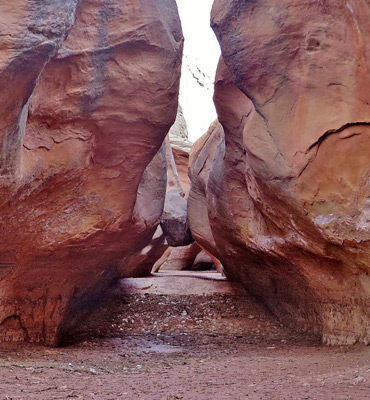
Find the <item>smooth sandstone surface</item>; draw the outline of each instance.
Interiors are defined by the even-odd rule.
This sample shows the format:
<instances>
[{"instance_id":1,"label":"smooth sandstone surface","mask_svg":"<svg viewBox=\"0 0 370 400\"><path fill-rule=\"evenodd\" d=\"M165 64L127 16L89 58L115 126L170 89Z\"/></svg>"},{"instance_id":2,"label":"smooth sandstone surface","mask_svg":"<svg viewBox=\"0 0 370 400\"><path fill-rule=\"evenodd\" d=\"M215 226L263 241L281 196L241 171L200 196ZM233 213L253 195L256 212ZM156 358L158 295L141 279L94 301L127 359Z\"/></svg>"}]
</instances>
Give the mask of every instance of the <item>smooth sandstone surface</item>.
<instances>
[{"instance_id":1,"label":"smooth sandstone surface","mask_svg":"<svg viewBox=\"0 0 370 400\"><path fill-rule=\"evenodd\" d=\"M28 1L5 1L0 3L0 79L1 83L0 132L1 137L0 170L1 193L0 198L0 340L30 340L55 345L84 312L100 301L100 296L112 281L124 275L128 257L140 254L150 242L157 229L163 209L166 180L165 153L160 147L176 117L179 79L183 39L175 1L169 0L110 1L90 0L42 2Z\"/></svg>"},{"instance_id":2,"label":"smooth sandstone surface","mask_svg":"<svg viewBox=\"0 0 370 400\"><path fill-rule=\"evenodd\" d=\"M189 201L190 226L195 240L220 259L230 277L241 282L286 324L319 336L328 344L369 343L370 339L370 127L370 45L369 6L366 0L336 1L215 0L212 15L212 24L222 48L222 55L216 79L215 100L220 123L195 145L190 166L192 185Z\"/></svg>"}]
</instances>

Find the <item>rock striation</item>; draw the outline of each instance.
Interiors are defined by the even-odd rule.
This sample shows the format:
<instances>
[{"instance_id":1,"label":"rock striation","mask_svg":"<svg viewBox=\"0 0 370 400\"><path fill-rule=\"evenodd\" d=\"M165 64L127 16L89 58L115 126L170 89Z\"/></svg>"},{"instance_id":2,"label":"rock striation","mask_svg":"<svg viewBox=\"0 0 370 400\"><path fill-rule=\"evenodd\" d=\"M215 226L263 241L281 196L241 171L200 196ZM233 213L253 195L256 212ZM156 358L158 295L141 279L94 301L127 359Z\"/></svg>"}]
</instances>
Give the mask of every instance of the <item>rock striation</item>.
<instances>
[{"instance_id":1,"label":"rock striation","mask_svg":"<svg viewBox=\"0 0 370 400\"><path fill-rule=\"evenodd\" d=\"M192 186L189 201L189 215L192 234L198 243L220 259L228 275L239 281L286 324L321 337L326 344L370 343L370 104L370 43L369 8L366 0L338 1L216 0L212 13L212 25L223 49L215 84L215 102L220 122L195 144L190 166Z\"/></svg>"},{"instance_id":2,"label":"rock striation","mask_svg":"<svg viewBox=\"0 0 370 400\"><path fill-rule=\"evenodd\" d=\"M127 258L141 253L150 242L157 229L163 209L166 184L165 150L161 145L176 117L183 38L175 0L139 0L126 2L94 0L39 1L27 0L22 2L2 1L0 5L0 77L2 92L0 98L0 185L0 340L28 340L56 345L82 314L99 302L102 294L111 282L124 274Z\"/></svg>"}]
</instances>

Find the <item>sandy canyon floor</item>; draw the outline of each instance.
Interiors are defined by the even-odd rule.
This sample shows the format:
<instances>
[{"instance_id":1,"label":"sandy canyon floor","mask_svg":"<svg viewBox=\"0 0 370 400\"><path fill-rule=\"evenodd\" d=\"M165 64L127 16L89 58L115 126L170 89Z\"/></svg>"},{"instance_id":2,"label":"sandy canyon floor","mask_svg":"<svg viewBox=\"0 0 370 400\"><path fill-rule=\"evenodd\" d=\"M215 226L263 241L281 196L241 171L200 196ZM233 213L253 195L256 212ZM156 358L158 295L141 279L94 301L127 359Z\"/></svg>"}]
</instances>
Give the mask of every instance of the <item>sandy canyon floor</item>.
<instances>
[{"instance_id":1,"label":"sandy canyon floor","mask_svg":"<svg viewBox=\"0 0 370 400\"><path fill-rule=\"evenodd\" d=\"M253 301L240 287L225 280L215 273L180 273L162 272L149 278L124 280L113 290L110 298L75 331L71 333L62 347L54 349L31 345L1 344L0 349L0 399L90 399L169 400L316 399L370 399L370 347L360 346L326 348L312 338L303 337L280 326L268 312Z\"/></svg>"}]
</instances>

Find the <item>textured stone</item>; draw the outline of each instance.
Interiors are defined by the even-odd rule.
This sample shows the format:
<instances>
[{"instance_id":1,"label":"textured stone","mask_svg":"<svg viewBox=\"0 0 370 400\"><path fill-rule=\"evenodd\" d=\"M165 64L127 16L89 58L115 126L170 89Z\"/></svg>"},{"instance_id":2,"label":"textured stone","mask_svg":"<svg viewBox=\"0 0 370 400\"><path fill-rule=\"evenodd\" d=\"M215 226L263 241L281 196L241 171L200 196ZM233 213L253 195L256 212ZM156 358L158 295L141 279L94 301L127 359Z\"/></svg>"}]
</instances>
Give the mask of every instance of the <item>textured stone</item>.
<instances>
[{"instance_id":1,"label":"textured stone","mask_svg":"<svg viewBox=\"0 0 370 400\"><path fill-rule=\"evenodd\" d=\"M1 2L0 68L1 94L0 123L1 143L0 262L0 339L22 339L57 344L65 332L78 320L79 316L100 301L100 296L113 280L124 274L127 257L140 254L150 242L157 228L163 207L165 187L163 149L153 160L176 117L182 46L182 33L175 2L171 0L158 1L150 0L126 1L81 0L76 10L76 1L47 1ZM155 175L157 180L147 179Z\"/></svg>"},{"instance_id":2,"label":"textured stone","mask_svg":"<svg viewBox=\"0 0 370 400\"><path fill-rule=\"evenodd\" d=\"M155 263L153 268L153 272L156 272L166 270L191 270L194 262L197 256L202 250L196 242L186 246L173 247L169 247L160 259Z\"/></svg>"},{"instance_id":3,"label":"textured stone","mask_svg":"<svg viewBox=\"0 0 370 400\"><path fill-rule=\"evenodd\" d=\"M169 247L169 244L177 246L193 242L189 227L187 215L187 199L190 188L190 180L188 176L188 162L191 143L188 139L188 133L181 106L179 106L176 120L164 142L162 152L162 157L157 156L158 160L153 166L148 166L148 172L142 184L155 189L158 185L158 178L162 176L161 187L165 182L165 205L161 219L161 224L153 236L151 242L142 250L124 259L122 271L125 277L143 277L150 274L152 270L156 272L172 252L181 254L182 247L178 247L178 252L175 247ZM181 264L189 262L184 259ZM148 195L147 191L143 191L144 195Z\"/></svg>"},{"instance_id":4,"label":"textured stone","mask_svg":"<svg viewBox=\"0 0 370 400\"><path fill-rule=\"evenodd\" d=\"M191 268L191 270L210 270L214 268L215 268L214 264L210 256L203 250L196 256L196 257Z\"/></svg>"},{"instance_id":5,"label":"textured stone","mask_svg":"<svg viewBox=\"0 0 370 400\"><path fill-rule=\"evenodd\" d=\"M125 258L122 264L123 265L122 272L125 277L142 277L150 274L152 270L156 272L167 258L171 252L175 251L175 248L169 247L169 243L176 246L193 242L189 228L187 213L187 198L190 187L190 180L188 176L188 161L191 144L188 140L188 134L185 120L182 111L181 106L179 106L176 120L169 132L163 145L163 152L165 164L156 163L157 168L151 167L144 182L146 186L150 185L154 190L158 184L158 178L162 176L162 185L166 181L166 192L165 205L161 219L162 226L158 227L149 244L142 250ZM180 254L182 248L179 246Z\"/></svg>"},{"instance_id":6,"label":"textured stone","mask_svg":"<svg viewBox=\"0 0 370 400\"><path fill-rule=\"evenodd\" d=\"M370 93L370 45L369 6L366 0L338 1L216 0L212 14L213 26L222 47L223 58L220 62L216 80L215 99L220 124L197 144L191 167L192 189L189 202L190 224L194 238L204 247L219 257L230 277L241 282L286 324L319 335L328 344L370 342L370 277L370 196L369 192L370 158L370 106L368 100Z\"/></svg>"},{"instance_id":7,"label":"textured stone","mask_svg":"<svg viewBox=\"0 0 370 400\"><path fill-rule=\"evenodd\" d=\"M206 134L197 141L195 143L191 151L189 163L189 173L191 181L191 189L189 194L188 207L188 211L189 223L192 234L197 243L214 255L220 259L220 255L213 234L210 223L209 214L213 210L210 208L208 209L207 199L208 183L209 176L216 152L220 145L224 145L224 134L222 126L217 121L211 126Z\"/></svg>"},{"instance_id":8,"label":"textured stone","mask_svg":"<svg viewBox=\"0 0 370 400\"><path fill-rule=\"evenodd\" d=\"M187 171L189 155L191 144L187 139L188 135L186 127L186 123L182 113L181 107L179 107L176 121L172 127L166 140L167 170L167 189L164 209L161 221L161 226L166 237L168 245L176 247L189 245L194 241L191 235L187 213L187 199L190 187L190 182Z\"/></svg>"},{"instance_id":9,"label":"textured stone","mask_svg":"<svg viewBox=\"0 0 370 400\"><path fill-rule=\"evenodd\" d=\"M188 168L190 151L193 144L189 141L188 136L188 132L186 123L181 106L179 106L177 118L174 124L171 128L169 134L170 142L178 176L183 190L186 198L187 198L190 190L190 180L188 174Z\"/></svg>"},{"instance_id":10,"label":"textured stone","mask_svg":"<svg viewBox=\"0 0 370 400\"><path fill-rule=\"evenodd\" d=\"M153 265L163 254L168 247L165 236L159 223L163 211L167 185L167 160L165 148L165 143L163 143L159 151L147 167L143 175L139 186L132 220L133 222L134 231L145 235L145 242L142 239L132 244L132 248L128 255L124 257L120 265L120 277L144 277L150 275ZM152 224L147 225L150 221L154 221L157 228L153 234Z\"/></svg>"},{"instance_id":11,"label":"textured stone","mask_svg":"<svg viewBox=\"0 0 370 400\"><path fill-rule=\"evenodd\" d=\"M22 2L2 1L0 5L0 85L1 89L0 102L0 170L3 186L12 185L12 178L20 166L21 146L24 134L30 97L35 87L37 79L50 58L54 56L61 44L65 39L74 22L77 0L55 1L47 0L41 5L37 0L26 0Z\"/></svg>"}]
</instances>

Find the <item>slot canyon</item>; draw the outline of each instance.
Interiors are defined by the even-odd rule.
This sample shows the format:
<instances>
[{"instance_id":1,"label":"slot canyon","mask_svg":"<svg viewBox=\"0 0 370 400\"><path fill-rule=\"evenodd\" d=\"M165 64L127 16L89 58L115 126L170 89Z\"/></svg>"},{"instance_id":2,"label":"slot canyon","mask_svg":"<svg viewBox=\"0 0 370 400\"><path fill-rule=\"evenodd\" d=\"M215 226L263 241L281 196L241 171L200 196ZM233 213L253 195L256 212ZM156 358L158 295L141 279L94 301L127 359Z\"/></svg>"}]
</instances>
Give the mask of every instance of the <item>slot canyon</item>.
<instances>
[{"instance_id":1,"label":"slot canyon","mask_svg":"<svg viewBox=\"0 0 370 400\"><path fill-rule=\"evenodd\" d=\"M0 369L0 399L130 399L135 400L368 399L370 391L370 94L370 5L369 0L208 0L201 4L188 0L1 0L0 5ZM203 13L221 53L214 77L189 56L194 45L187 32L195 31ZM199 37L203 59L212 64L207 39ZM193 138L194 126L203 129L196 116L210 127ZM201 97L206 96L216 109L214 117Z\"/></svg>"}]
</instances>

